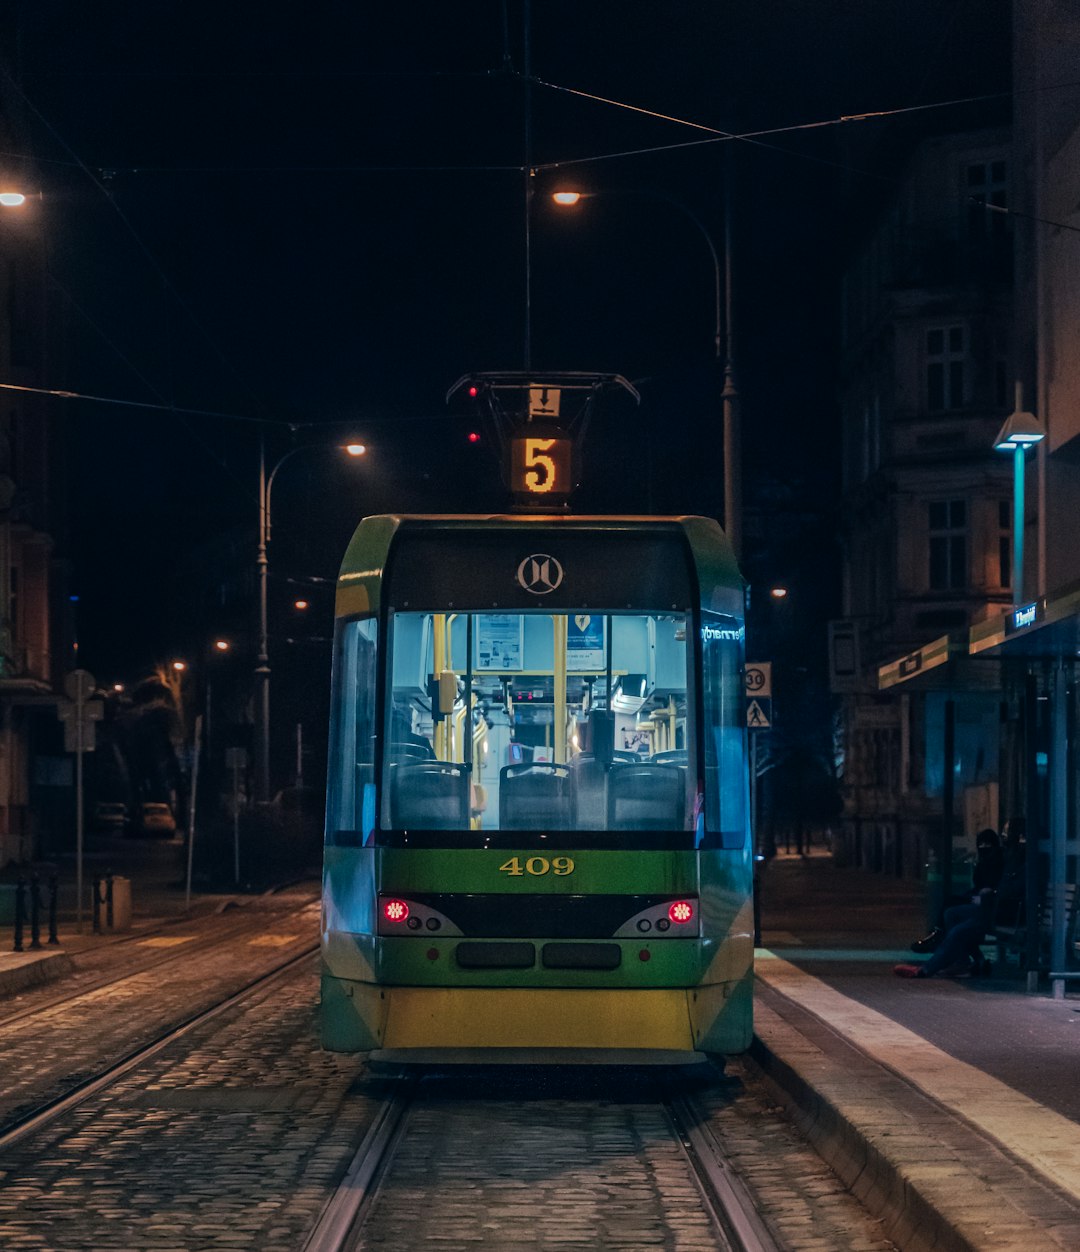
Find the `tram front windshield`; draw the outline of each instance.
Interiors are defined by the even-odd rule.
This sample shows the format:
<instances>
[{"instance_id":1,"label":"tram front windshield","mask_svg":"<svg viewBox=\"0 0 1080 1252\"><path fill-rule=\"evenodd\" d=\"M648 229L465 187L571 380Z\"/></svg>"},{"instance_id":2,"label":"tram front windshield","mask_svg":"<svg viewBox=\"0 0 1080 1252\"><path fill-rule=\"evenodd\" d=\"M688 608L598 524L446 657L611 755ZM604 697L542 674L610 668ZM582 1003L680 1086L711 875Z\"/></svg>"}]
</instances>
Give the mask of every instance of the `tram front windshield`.
<instances>
[{"instance_id":1,"label":"tram front windshield","mask_svg":"<svg viewBox=\"0 0 1080 1252\"><path fill-rule=\"evenodd\" d=\"M629 832L665 832L679 844L741 848L745 844L747 813L741 619L706 610L699 617L701 671L695 677L690 615L670 612L582 613L390 613L384 635L374 617L341 621L338 629L327 822L327 841L343 846L412 839L422 832L446 832L454 846L514 841L514 832L606 832L597 841L626 843Z\"/></svg>"},{"instance_id":2,"label":"tram front windshield","mask_svg":"<svg viewBox=\"0 0 1080 1252\"><path fill-rule=\"evenodd\" d=\"M383 830L434 829L485 832L520 830L690 830L694 822L691 703L688 699L687 616L673 613L399 613L391 617L378 826Z\"/></svg>"}]
</instances>

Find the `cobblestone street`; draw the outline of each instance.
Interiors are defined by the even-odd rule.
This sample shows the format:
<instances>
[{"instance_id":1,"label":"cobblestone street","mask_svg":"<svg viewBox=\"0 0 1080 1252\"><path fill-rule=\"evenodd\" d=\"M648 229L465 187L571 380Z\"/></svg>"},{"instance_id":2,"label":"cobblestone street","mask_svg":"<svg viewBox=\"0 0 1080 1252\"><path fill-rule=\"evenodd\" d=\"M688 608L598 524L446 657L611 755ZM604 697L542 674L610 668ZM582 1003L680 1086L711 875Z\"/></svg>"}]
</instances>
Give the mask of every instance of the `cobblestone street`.
<instances>
[{"instance_id":1,"label":"cobblestone street","mask_svg":"<svg viewBox=\"0 0 1080 1252\"><path fill-rule=\"evenodd\" d=\"M105 1089L0 1152L0 1247L60 1252L123 1249L133 1252L206 1252L221 1248L290 1252L303 1248L384 1099L388 1082L367 1070L362 1058L323 1052L316 1025L317 965L313 957L212 1020L199 1024ZM648 1247L708 1249L724 1246L664 1109L662 1090L650 1070L505 1070L435 1074L421 1082L398 1147L365 1218L360 1247L635 1249ZM8 1066L3 1097L5 1120L104 1068L239 988L314 938L316 912L266 906L257 932L231 917L201 919L197 934L177 928L164 936L178 948L212 936L189 961L174 960L26 1016L45 989L5 1003L10 1021L0 1031ZM751 1063L734 1060L723 1077L694 1090L767 1221L790 1252L817 1249L886 1252L877 1227L768 1104Z\"/></svg>"}]
</instances>

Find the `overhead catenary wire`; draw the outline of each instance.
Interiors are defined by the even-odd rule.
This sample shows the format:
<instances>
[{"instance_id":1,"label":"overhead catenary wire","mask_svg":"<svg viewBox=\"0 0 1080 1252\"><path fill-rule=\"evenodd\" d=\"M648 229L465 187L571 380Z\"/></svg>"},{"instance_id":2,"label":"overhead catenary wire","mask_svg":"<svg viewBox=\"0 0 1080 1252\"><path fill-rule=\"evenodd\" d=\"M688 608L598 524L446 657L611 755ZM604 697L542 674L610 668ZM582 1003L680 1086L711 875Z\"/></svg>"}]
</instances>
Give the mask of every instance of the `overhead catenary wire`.
<instances>
[{"instance_id":1,"label":"overhead catenary wire","mask_svg":"<svg viewBox=\"0 0 1080 1252\"><path fill-rule=\"evenodd\" d=\"M76 163L78 167L104 197L120 219L144 256L177 302L221 361L255 399L261 401L249 382L226 356L204 325L184 299L167 273L100 178L72 147L29 97L4 64L0 61L0 73L25 105Z\"/></svg>"},{"instance_id":2,"label":"overhead catenary wire","mask_svg":"<svg viewBox=\"0 0 1080 1252\"><path fill-rule=\"evenodd\" d=\"M543 87L707 133L709 138L565 158L535 164L531 167L539 172L580 164L733 141L754 142L766 137L797 133L975 103L981 103L1080 87L1080 80L1025 89L1016 89L891 108L848 113L835 117L745 131L731 131L530 76L532 82ZM256 173L475 173L479 172L522 173L526 168L522 163L358 164L320 164L244 165L234 162L224 165L201 164L163 165L111 162L99 168L111 174L155 173L164 174L214 173L240 175ZM69 165L90 172L81 159L67 162L6 150L1 155L13 159ZM804 155L782 147L774 150L796 158Z\"/></svg>"}]
</instances>

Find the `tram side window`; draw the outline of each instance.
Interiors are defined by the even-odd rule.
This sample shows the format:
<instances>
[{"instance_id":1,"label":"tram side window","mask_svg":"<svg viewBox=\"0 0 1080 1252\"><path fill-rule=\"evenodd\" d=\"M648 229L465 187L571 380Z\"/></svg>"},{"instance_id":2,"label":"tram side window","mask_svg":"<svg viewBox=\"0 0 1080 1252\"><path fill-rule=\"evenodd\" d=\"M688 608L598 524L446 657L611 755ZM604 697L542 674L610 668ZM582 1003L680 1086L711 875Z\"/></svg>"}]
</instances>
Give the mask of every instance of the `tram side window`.
<instances>
[{"instance_id":1,"label":"tram side window","mask_svg":"<svg viewBox=\"0 0 1080 1252\"><path fill-rule=\"evenodd\" d=\"M745 734L745 700L742 669L744 638L743 622L733 617L712 613L702 613L703 696L705 765L705 824L709 843L727 848L742 848L746 840L748 808L748 788Z\"/></svg>"},{"instance_id":2,"label":"tram side window","mask_svg":"<svg viewBox=\"0 0 1080 1252\"><path fill-rule=\"evenodd\" d=\"M373 618L345 622L339 626L335 660L334 690L335 698L332 714L326 837L327 843L342 846L357 846L368 842L374 825L375 809L374 767L377 621Z\"/></svg>"}]
</instances>

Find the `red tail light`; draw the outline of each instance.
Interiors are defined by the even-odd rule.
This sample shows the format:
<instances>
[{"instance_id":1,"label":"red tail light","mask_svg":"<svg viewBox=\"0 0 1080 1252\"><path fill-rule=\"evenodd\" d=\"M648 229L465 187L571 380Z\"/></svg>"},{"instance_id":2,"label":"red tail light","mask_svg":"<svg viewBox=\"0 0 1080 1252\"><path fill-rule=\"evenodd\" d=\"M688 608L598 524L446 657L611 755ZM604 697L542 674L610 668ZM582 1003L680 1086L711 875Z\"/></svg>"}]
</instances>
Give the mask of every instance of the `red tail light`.
<instances>
[{"instance_id":1,"label":"red tail light","mask_svg":"<svg viewBox=\"0 0 1080 1252\"><path fill-rule=\"evenodd\" d=\"M693 907L691 903L687 901L676 901L669 906L668 915L671 921L678 924L684 924L688 923L692 920L694 913Z\"/></svg>"},{"instance_id":2,"label":"red tail light","mask_svg":"<svg viewBox=\"0 0 1080 1252\"><path fill-rule=\"evenodd\" d=\"M387 900L384 905L384 915L386 919L392 922L403 922L409 917L409 907L404 901L398 900Z\"/></svg>"}]
</instances>

